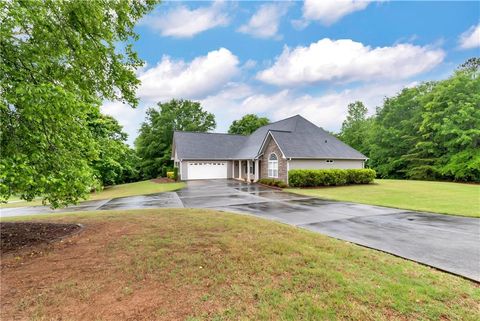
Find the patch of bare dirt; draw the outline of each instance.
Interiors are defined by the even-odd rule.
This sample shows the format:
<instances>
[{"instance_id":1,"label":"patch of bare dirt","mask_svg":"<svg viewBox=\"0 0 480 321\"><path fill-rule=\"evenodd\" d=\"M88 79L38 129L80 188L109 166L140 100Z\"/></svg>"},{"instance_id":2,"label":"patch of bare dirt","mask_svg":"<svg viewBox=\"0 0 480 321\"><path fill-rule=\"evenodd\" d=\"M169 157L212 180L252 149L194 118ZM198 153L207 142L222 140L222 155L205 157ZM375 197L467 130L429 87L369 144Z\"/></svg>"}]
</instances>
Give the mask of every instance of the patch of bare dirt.
<instances>
[{"instance_id":1,"label":"patch of bare dirt","mask_svg":"<svg viewBox=\"0 0 480 321\"><path fill-rule=\"evenodd\" d=\"M207 315L219 310L216 302L203 302L199 299L206 293L202 286L176 284L173 278L169 278L167 271L165 277L158 280L141 276L137 279L131 278L132 271L123 269L131 267L131 254L116 246L122 239L142 234L142 227L133 222L114 222L91 222L86 224L83 231L61 242L50 243L28 248L28 251L12 251L2 257L1 265L0 300L2 307L0 311L0 320L28 320L33 318L40 320L103 320L107 321L128 320L186 320L194 311L203 310Z\"/></svg>"},{"instance_id":2,"label":"patch of bare dirt","mask_svg":"<svg viewBox=\"0 0 480 321\"><path fill-rule=\"evenodd\" d=\"M17 251L26 247L33 246L58 240L79 231L82 227L76 224L41 223L25 222L0 222L0 253L3 254L14 251Z\"/></svg>"}]
</instances>

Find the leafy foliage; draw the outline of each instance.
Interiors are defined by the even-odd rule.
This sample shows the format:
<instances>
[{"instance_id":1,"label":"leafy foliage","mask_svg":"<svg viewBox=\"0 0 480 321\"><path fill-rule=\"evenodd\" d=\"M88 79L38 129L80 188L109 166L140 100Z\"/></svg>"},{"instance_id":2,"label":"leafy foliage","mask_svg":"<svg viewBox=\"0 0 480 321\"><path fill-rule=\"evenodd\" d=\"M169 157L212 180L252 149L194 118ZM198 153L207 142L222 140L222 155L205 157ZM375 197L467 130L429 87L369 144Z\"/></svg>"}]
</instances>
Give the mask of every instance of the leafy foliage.
<instances>
[{"instance_id":1,"label":"leafy foliage","mask_svg":"<svg viewBox=\"0 0 480 321\"><path fill-rule=\"evenodd\" d=\"M126 143L127 138L127 134L123 132L122 126L112 117L98 114L88 123L96 141L99 152L99 157L92 162L91 167L93 168L95 176L99 179L102 185L112 185L135 181L138 175L138 171L136 168L139 159L134 150L129 147Z\"/></svg>"},{"instance_id":2,"label":"leafy foliage","mask_svg":"<svg viewBox=\"0 0 480 321\"><path fill-rule=\"evenodd\" d=\"M365 184L372 183L377 173L371 169L317 169L313 170L301 169L294 169L289 171L289 185L292 187L306 187L329 186L337 186L349 184Z\"/></svg>"},{"instance_id":3,"label":"leafy foliage","mask_svg":"<svg viewBox=\"0 0 480 321\"><path fill-rule=\"evenodd\" d=\"M140 172L143 178L154 178L162 174L162 171L166 173L167 169L172 167L171 154L171 150L174 131L182 131L205 132L214 129L216 125L214 115L203 110L200 103L187 100L178 100L174 99L166 103L157 103L158 108L150 108L147 112L147 119L141 126L140 133L135 142L137 154L141 159L140 166Z\"/></svg>"},{"instance_id":4,"label":"leafy foliage","mask_svg":"<svg viewBox=\"0 0 480 321\"><path fill-rule=\"evenodd\" d=\"M288 186L284 181L272 178L262 178L258 180L258 183L270 186L273 186L281 188L285 188Z\"/></svg>"},{"instance_id":5,"label":"leafy foliage","mask_svg":"<svg viewBox=\"0 0 480 321\"><path fill-rule=\"evenodd\" d=\"M239 120L233 121L229 128L228 133L233 134L245 135L249 135L259 128L266 125L270 123L269 119L265 117L259 117L254 114L248 114L244 116Z\"/></svg>"},{"instance_id":6,"label":"leafy foliage","mask_svg":"<svg viewBox=\"0 0 480 321\"><path fill-rule=\"evenodd\" d=\"M153 7L154 1L148 0L140 2L127 0L107 1L26 1L14 0L0 2L0 116L2 120L0 127L2 157L0 161L0 198L5 200L12 194L19 194L22 199L31 200L37 196L41 196L54 207L75 202L86 194L95 183L94 176L95 170L89 166L102 154L89 127L89 116L98 112L102 100L120 100L132 106L137 106L135 91L139 82L133 71L143 64L133 50L130 41L138 36L132 31L136 21ZM121 49L115 46L116 42L126 43Z\"/></svg>"},{"instance_id":7,"label":"leafy foliage","mask_svg":"<svg viewBox=\"0 0 480 321\"><path fill-rule=\"evenodd\" d=\"M357 101L348 105L348 112L346 120L342 124L341 131L339 137L342 141L363 153L366 153L368 150L367 138L372 120L367 118L367 109L361 101Z\"/></svg>"},{"instance_id":8,"label":"leafy foliage","mask_svg":"<svg viewBox=\"0 0 480 321\"><path fill-rule=\"evenodd\" d=\"M391 178L406 178L405 170L409 166L409 162L405 157L417 143L419 138L418 130L421 120L422 103L420 98L431 89L432 85L430 82L416 87L403 89L397 96L390 98L386 98L383 107L377 110L368 140L370 152L366 155L370 157L369 165L377 170L379 176Z\"/></svg>"},{"instance_id":9,"label":"leafy foliage","mask_svg":"<svg viewBox=\"0 0 480 321\"><path fill-rule=\"evenodd\" d=\"M349 115L344 123L340 137L347 143L358 149L370 157L369 165L377 170L380 177L437 180L469 181L480 182L480 58L473 58L468 60L449 78L443 81L423 83L415 87L403 89L397 96L386 98L382 107L378 108L376 114L370 119L366 119L359 113L349 107ZM355 135L362 139L357 141Z\"/></svg>"}]
</instances>

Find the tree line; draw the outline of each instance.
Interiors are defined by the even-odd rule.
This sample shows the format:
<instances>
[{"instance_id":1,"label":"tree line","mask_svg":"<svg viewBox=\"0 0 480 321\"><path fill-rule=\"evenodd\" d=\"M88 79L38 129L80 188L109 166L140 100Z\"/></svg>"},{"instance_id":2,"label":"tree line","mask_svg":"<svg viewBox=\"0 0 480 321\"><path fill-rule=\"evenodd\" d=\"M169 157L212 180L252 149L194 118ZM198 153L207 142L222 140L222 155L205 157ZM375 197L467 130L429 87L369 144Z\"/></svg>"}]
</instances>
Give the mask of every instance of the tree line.
<instances>
[{"instance_id":1,"label":"tree line","mask_svg":"<svg viewBox=\"0 0 480 321\"><path fill-rule=\"evenodd\" d=\"M357 101L348 105L348 114L339 134L339 138L369 157L368 166L375 169L380 177L387 178L430 180L442 180L472 182L480 182L480 80L479 76L480 58L471 58L459 67L447 80L425 82L416 86L404 89L394 97L386 98L382 106L378 107L374 115L367 118L367 109L362 102Z\"/></svg>"}]
</instances>

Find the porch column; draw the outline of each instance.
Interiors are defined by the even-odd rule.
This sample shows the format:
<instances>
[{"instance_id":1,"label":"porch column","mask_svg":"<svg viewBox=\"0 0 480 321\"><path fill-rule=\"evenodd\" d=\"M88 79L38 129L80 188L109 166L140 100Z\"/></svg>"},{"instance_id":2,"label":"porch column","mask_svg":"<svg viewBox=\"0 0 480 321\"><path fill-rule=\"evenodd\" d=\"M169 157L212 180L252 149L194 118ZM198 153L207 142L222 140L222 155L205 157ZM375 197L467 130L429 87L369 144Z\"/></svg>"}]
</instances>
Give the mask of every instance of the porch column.
<instances>
[{"instance_id":1,"label":"porch column","mask_svg":"<svg viewBox=\"0 0 480 321\"><path fill-rule=\"evenodd\" d=\"M241 169L242 171L241 164L241 160L239 160L238 163L238 179L241 179Z\"/></svg>"},{"instance_id":2,"label":"porch column","mask_svg":"<svg viewBox=\"0 0 480 321\"><path fill-rule=\"evenodd\" d=\"M258 181L259 179L259 161L257 158L255 161L255 181Z\"/></svg>"},{"instance_id":3,"label":"porch column","mask_svg":"<svg viewBox=\"0 0 480 321\"><path fill-rule=\"evenodd\" d=\"M250 182L250 162L252 161L248 160L247 161L247 181Z\"/></svg>"}]
</instances>

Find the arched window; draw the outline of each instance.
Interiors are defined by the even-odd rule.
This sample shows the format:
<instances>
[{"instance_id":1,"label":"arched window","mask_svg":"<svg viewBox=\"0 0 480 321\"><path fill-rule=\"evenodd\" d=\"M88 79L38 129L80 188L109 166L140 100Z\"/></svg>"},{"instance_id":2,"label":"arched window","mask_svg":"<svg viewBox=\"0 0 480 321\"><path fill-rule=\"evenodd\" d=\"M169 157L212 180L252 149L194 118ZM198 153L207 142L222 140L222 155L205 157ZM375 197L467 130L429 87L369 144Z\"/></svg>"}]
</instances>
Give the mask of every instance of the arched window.
<instances>
[{"instance_id":1,"label":"arched window","mask_svg":"<svg viewBox=\"0 0 480 321\"><path fill-rule=\"evenodd\" d=\"M271 153L268 160L268 177L274 178L278 178L278 159L276 154L275 153Z\"/></svg>"}]
</instances>

